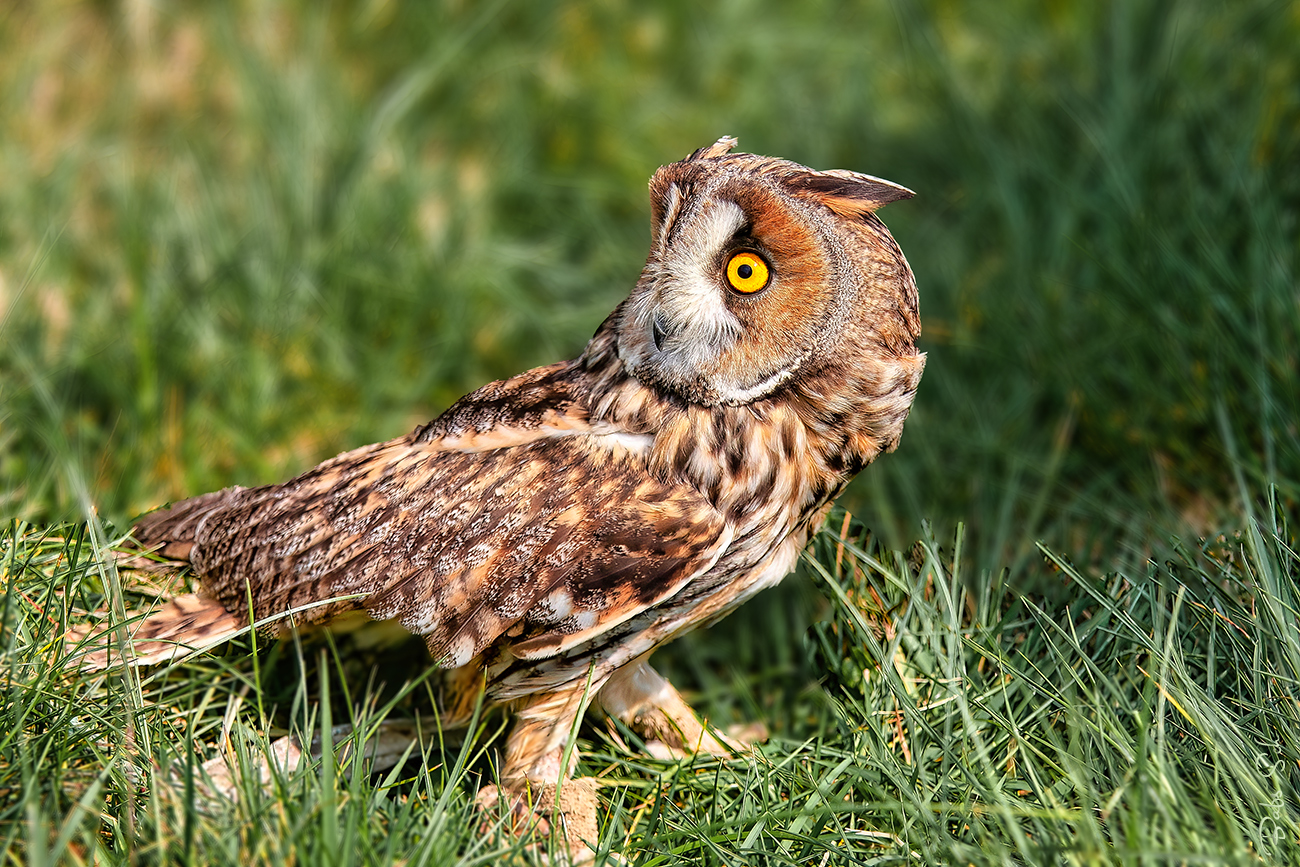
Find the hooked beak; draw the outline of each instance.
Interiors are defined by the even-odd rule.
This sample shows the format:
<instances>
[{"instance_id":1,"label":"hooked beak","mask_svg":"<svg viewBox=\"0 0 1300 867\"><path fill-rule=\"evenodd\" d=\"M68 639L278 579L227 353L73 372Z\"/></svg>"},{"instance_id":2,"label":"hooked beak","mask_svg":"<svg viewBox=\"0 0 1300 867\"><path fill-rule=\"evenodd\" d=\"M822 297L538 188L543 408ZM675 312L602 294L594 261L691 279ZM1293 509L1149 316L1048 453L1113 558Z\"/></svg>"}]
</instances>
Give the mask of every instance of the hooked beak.
<instances>
[{"instance_id":1,"label":"hooked beak","mask_svg":"<svg viewBox=\"0 0 1300 867\"><path fill-rule=\"evenodd\" d=\"M652 325L652 338L656 351L662 351L664 342L667 336L667 332L662 323L660 316L656 315L653 320Z\"/></svg>"}]
</instances>

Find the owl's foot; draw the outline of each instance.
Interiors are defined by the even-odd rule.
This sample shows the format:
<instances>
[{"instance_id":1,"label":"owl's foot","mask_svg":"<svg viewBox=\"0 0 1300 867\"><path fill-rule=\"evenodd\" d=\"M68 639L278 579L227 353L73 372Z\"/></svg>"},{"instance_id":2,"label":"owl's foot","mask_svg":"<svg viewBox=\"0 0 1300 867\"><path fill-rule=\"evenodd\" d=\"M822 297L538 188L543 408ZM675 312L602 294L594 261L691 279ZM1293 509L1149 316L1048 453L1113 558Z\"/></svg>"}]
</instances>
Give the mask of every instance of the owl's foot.
<instances>
[{"instance_id":1,"label":"owl's foot","mask_svg":"<svg viewBox=\"0 0 1300 867\"><path fill-rule=\"evenodd\" d=\"M555 784L526 783L515 786L488 785L481 789L476 800L478 808L489 818L483 823L483 831L488 832L497 827L518 837L552 838L561 843L560 849L574 865L592 864L595 857L595 847L599 834L597 819L599 782L593 777L578 777Z\"/></svg>"},{"instance_id":2,"label":"owl's foot","mask_svg":"<svg viewBox=\"0 0 1300 867\"><path fill-rule=\"evenodd\" d=\"M572 777L577 760L577 749L567 743L591 695L583 683L566 690L531 696L515 707L516 722L507 739L501 769L501 785L488 785L479 792L477 803L490 819L483 826L486 831L498 828L520 837L532 836L538 838L529 848L542 848L548 838L551 855L562 852L567 859L559 862L583 865L594 863L600 833L597 819L599 782L592 777Z\"/></svg>"},{"instance_id":3,"label":"owl's foot","mask_svg":"<svg viewBox=\"0 0 1300 867\"><path fill-rule=\"evenodd\" d=\"M744 753L755 743L767 739L767 727L757 724L734 728L725 734L704 724L673 686L643 660L620 669L602 689L597 699L606 713L621 720L645 740L648 752L657 758L680 758L700 753L725 757Z\"/></svg>"},{"instance_id":4,"label":"owl's foot","mask_svg":"<svg viewBox=\"0 0 1300 867\"><path fill-rule=\"evenodd\" d=\"M663 721L655 715L647 723L643 717L627 724L645 738L645 751L654 758L667 761L683 759L702 754L726 758L744 754L758 744L767 740L769 733L765 725L757 722L729 726L724 732L714 729L707 732L708 738L697 742L690 742L680 736L681 724L675 719L668 720L671 734L666 737L655 737L654 733L664 731Z\"/></svg>"}]
</instances>

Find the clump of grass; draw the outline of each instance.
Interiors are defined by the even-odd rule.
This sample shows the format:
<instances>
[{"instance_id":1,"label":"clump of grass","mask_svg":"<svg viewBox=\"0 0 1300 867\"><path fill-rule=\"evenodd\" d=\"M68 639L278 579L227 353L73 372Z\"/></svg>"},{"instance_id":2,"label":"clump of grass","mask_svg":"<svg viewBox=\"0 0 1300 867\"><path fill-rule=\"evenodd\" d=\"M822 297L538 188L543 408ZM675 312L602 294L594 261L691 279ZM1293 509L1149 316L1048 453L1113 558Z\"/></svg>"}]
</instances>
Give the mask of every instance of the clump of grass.
<instances>
[{"instance_id":1,"label":"clump of grass","mask_svg":"<svg viewBox=\"0 0 1300 867\"><path fill-rule=\"evenodd\" d=\"M478 833L470 773L480 774L484 723L476 720L467 735L434 740L413 746L413 759L381 775L368 773L364 738L391 715L431 707L427 664L402 685L383 684L354 656L346 665L322 646L282 643L260 648L245 643L178 668L86 674L62 660L65 629L103 607L106 587L86 527L70 525L45 531L11 523L0 536L0 560L6 587L0 633L4 639L5 698L0 713L6 733L0 740L0 819L7 862L30 864L81 863L329 863L346 853L348 863L494 864L503 850ZM325 759L315 765L274 769L268 784L260 779L272 739L290 731L323 738ZM227 751L234 763L237 799L211 794L201 763ZM127 594L134 607L146 607L153 595Z\"/></svg>"},{"instance_id":2,"label":"clump of grass","mask_svg":"<svg viewBox=\"0 0 1300 867\"><path fill-rule=\"evenodd\" d=\"M874 829L887 829L928 863L1142 862L1154 857L1185 861L1295 863L1300 816L1300 744L1293 735L1300 720L1300 632L1295 514L1277 513L1275 522L1252 523L1235 536L1192 549L1176 544L1165 562L1148 561L1138 570L1091 576L1048 548L1042 552L1070 592L1067 605L1015 595L997 576L970 576L961 527L947 547L928 537L908 556L848 541L852 553L834 575L828 565L841 541L825 537L811 565L837 599L834 616L814 630L816 652L830 673L827 695L863 769L843 800L868 805Z\"/></svg>"}]
</instances>

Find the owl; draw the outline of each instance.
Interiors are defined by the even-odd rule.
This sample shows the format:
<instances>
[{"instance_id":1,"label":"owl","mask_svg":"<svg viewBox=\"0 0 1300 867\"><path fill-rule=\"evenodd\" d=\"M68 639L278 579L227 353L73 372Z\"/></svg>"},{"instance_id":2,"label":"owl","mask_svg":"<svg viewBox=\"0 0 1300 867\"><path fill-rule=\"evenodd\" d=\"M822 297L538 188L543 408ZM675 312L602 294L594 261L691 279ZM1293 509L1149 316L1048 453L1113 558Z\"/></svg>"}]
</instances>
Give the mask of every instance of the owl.
<instances>
[{"instance_id":1,"label":"owl","mask_svg":"<svg viewBox=\"0 0 1300 867\"><path fill-rule=\"evenodd\" d=\"M592 792L573 774L575 752L566 741L589 704L670 748L725 753L734 745L702 725L681 696L648 662L656 648L727 613L784 577L844 486L878 454L896 448L923 370L917 290L909 264L875 211L913 193L891 182L845 170L818 171L784 160L731 152L737 142L729 136L657 171L650 182L651 238L647 262L630 294L603 322L580 356L488 384L406 436L346 452L283 484L234 487L189 499L141 518L132 534L143 549L192 566L200 591L175 599L134 627L133 661L153 664L190 649L210 647L251 624L318 624L352 611L395 622L424 640L444 679L447 723L467 720L479 699L511 710L516 718L504 748L500 786L484 793L553 827L559 814L571 848L592 842L594 799L555 802L561 780L571 792ZM108 649L89 655L88 665L108 665Z\"/></svg>"}]
</instances>

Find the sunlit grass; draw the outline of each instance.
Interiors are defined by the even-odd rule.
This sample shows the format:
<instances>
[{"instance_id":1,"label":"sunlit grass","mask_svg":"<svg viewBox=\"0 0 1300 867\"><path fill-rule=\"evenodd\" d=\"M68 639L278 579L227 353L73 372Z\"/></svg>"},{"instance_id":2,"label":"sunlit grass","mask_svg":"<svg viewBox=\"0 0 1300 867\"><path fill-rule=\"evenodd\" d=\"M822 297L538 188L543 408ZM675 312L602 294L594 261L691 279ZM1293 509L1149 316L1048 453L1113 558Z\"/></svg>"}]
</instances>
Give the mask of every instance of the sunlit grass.
<instances>
[{"instance_id":1,"label":"sunlit grass","mask_svg":"<svg viewBox=\"0 0 1300 867\"><path fill-rule=\"evenodd\" d=\"M616 741L594 722L583 728L581 772L603 778L602 844L640 864L857 864L870 860L984 864L1130 862L1297 863L1300 778L1300 630L1294 516L1278 513L1201 550L1182 550L1135 573L1089 574L1045 550L1074 601L1063 607L1017 595L997 580L967 585L962 530L946 543L924 540L909 556L881 549L854 524L820 535L804 566L830 603L799 649L800 664L766 684L733 667L734 693L797 686L795 717L775 720L774 736L752 756L664 763L636 753L636 737L624 728ZM102 575L83 526L44 532L11 524L0 539L4 578L5 699L0 708L0 817L9 856L20 863L77 863L99 858L216 863L316 863L342 850L348 863L499 863L504 847L530 859L518 842L482 835L473 795L492 775L503 722L497 714L414 747L407 763L373 775L345 755L362 753L361 735L388 717L435 719L436 684L419 645L377 650L309 641L271 643L249 657L247 647L133 677L77 674L58 663L63 629L103 603ZM323 761L276 775L268 788L246 776L235 803L204 793L199 765L228 744L249 768L272 738L291 730L309 737L333 730L338 741ZM699 703L715 720L735 713L703 691Z\"/></svg>"}]
</instances>

